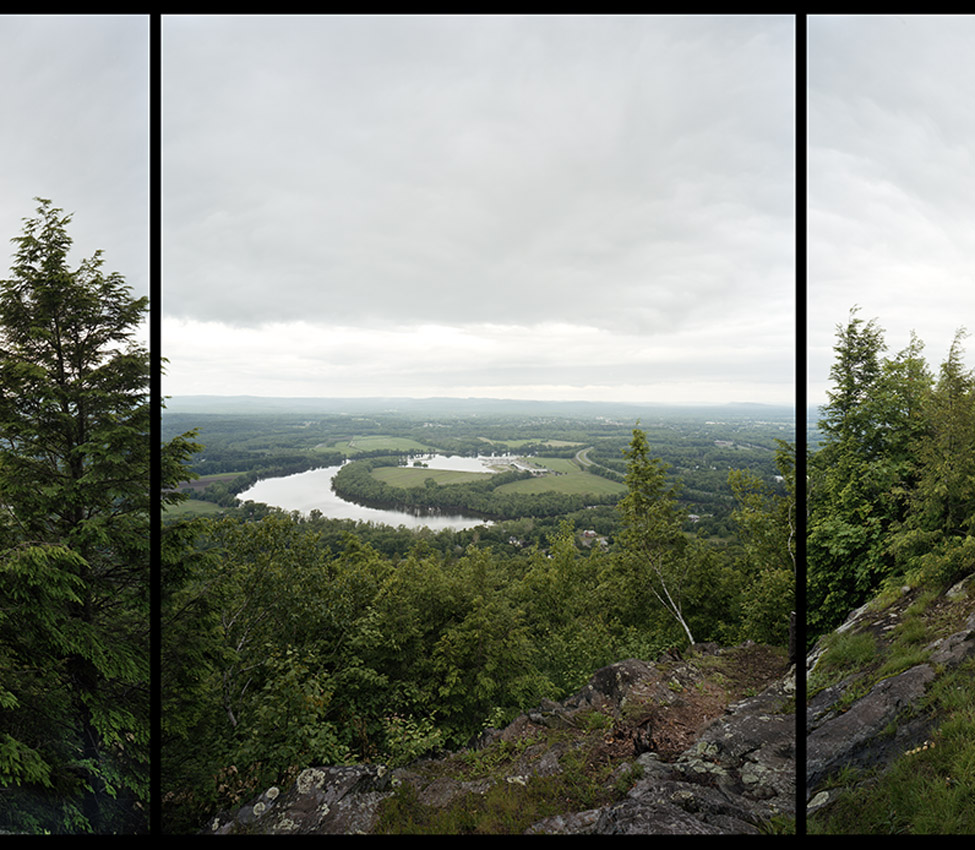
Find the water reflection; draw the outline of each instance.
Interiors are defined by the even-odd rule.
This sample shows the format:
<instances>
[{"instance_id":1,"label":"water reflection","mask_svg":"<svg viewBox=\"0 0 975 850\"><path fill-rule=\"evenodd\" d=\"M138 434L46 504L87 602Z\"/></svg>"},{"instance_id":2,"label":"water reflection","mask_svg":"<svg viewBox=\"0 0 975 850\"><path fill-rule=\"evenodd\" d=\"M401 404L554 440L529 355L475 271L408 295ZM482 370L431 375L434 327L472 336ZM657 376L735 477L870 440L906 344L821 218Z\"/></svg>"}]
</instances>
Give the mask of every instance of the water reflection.
<instances>
[{"instance_id":1,"label":"water reflection","mask_svg":"<svg viewBox=\"0 0 975 850\"><path fill-rule=\"evenodd\" d=\"M242 501L253 501L307 514L316 509L328 518L375 522L396 527L402 525L411 528L427 527L435 531L447 529L460 530L491 523L487 520L457 515L433 515L415 516L405 511L369 508L342 499L331 488L331 480L341 467L332 466L287 476L262 480L237 496ZM485 456L479 458L437 455L419 455L408 459L407 466L419 461L432 469L488 472L497 471L490 467L517 460L513 457Z\"/></svg>"}]
</instances>

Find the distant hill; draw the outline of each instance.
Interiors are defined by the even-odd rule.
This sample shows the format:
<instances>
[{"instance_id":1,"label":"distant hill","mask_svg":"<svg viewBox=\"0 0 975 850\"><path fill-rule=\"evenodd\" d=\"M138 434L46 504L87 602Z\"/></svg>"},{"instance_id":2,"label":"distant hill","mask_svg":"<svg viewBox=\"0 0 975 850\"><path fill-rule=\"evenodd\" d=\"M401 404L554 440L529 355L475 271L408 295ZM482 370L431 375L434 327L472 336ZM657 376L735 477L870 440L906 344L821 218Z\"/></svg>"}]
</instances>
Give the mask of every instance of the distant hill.
<instances>
[{"instance_id":1,"label":"distant hill","mask_svg":"<svg viewBox=\"0 0 975 850\"><path fill-rule=\"evenodd\" d=\"M393 413L405 415L430 415L464 417L483 415L527 415L577 417L616 416L634 420L644 414L670 418L710 416L781 419L794 420L793 407L743 402L715 405L691 405L639 404L620 402L550 401L478 398L283 398L271 397L199 395L173 397L167 400L166 409L172 413L252 414L265 413L313 413L332 414Z\"/></svg>"}]
</instances>

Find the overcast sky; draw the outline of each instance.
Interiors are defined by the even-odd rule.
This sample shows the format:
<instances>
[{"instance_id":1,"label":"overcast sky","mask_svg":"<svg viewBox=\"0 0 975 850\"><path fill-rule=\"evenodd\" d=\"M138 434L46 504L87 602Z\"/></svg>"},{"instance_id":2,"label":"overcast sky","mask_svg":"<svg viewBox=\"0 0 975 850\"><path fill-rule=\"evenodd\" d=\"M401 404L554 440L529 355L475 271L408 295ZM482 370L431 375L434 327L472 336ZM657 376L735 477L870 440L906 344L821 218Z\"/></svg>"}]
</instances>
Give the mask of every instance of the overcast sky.
<instances>
[{"instance_id":1,"label":"overcast sky","mask_svg":"<svg viewBox=\"0 0 975 850\"><path fill-rule=\"evenodd\" d=\"M975 333L975 17L932 16L809 17L808 23L809 131L808 356L810 404L824 402L837 324L846 324L852 306L860 305L859 317L884 327L889 356L908 346L912 328L925 344L926 359L936 374L960 325ZM968 339L966 365L975 366L975 338Z\"/></svg>"},{"instance_id":2,"label":"overcast sky","mask_svg":"<svg viewBox=\"0 0 975 850\"><path fill-rule=\"evenodd\" d=\"M163 17L163 354L170 360L164 393L287 396L462 396L674 402L746 401L791 404L794 399L795 26L792 16L762 17L439 17L250 17Z\"/></svg>"},{"instance_id":3,"label":"overcast sky","mask_svg":"<svg viewBox=\"0 0 975 850\"><path fill-rule=\"evenodd\" d=\"M1 16L0 21L0 251L0 278L8 278L16 247L9 240L23 233L24 219L35 216L39 196L74 216L67 233L75 240L68 260L72 268L101 248L104 252L104 273L120 272L137 296L148 295L149 58L147 16Z\"/></svg>"}]
</instances>

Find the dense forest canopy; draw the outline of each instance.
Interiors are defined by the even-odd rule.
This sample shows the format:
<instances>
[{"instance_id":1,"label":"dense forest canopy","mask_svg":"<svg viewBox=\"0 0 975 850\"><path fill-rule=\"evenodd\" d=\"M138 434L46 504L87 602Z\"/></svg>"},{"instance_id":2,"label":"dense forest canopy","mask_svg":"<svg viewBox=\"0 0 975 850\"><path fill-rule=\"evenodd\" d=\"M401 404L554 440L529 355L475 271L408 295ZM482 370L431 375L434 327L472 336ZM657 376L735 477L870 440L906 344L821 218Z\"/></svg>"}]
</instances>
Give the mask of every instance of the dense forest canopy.
<instances>
[{"instance_id":1,"label":"dense forest canopy","mask_svg":"<svg viewBox=\"0 0 975 850\"><path fill-rule=\"evenodd\" d=\"M887 357L883 331L874 320L864 322L853 309L846 324L837 328L836 357L830 375L833 385L819 423L821 442L809 459L807 569L809 642L835 627L886 584L908 581L944 587L975 570L975 378L963 361L964 329L958 331L936 376L923 359L923 343L914 336L906 349Z\"/></svg>"}]
</instances>

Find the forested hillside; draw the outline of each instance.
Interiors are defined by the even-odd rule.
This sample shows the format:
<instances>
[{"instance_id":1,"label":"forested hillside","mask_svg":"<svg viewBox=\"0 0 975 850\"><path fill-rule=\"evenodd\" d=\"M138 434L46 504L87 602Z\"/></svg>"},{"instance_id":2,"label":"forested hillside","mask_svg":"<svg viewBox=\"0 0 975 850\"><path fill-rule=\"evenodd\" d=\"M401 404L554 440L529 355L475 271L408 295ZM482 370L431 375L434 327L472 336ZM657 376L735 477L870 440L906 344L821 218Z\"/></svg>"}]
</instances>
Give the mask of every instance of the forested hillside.
<instances>
[{"instance_id":1,"label":"forested hillside","mask_svg":"<svg viewBox=\"0 0 975 850\"><path fill-rule=\"evenodd\" d=\"M971 833L975 722L971 692L975 645L975 612L972 579L975 572L975 375L964 366L963 331L958 332L936 374L927 367L918 338L896 356L884 356L883 332L875 321L863 322L854 311L837 335L832 391L820 425L824 441L809 462L808 617L811 651L808 658L808 795L811 831L819 833Z\"/></svg>"},{"instance_id":2,"label":"forested hillside","mask_svg":"<svg viewBox=\"0 0 975 850\"><path fill-rule=\"evenodd\" d=\"M909 580L945 587L975 568L975 377L963 364L964 331L958 332L936 377L925 362L922 342L915 337L907 348L892 356L884 356L883 332L874 321L864 322L853 311L847 324L838 330L835 361L830 374L833 386L820 423L823 444L809 459L807 580L809 641L839 625L851 611L864 603L887 582Z\"/></svg>"},{"instance_id":3,"label":"forested hillside","mask_svg":"<svg viewBox=\"0 0 975 850\"><path fill-rule=\"evenodd\" d=\"M382 553L353 528L337 539L334 520L270 510L235 510L223 518L192 518L166 524L163 536L163 808L166 828L180 833L199 829L207 817L273 784L284 784L309 765L373 762L400 766L426 753L462 747L489 727L500 727L541 700L564 698L604 665L628 657L653 659L663 650L705 640L731 645L746 639L782 646L787 644L795 574L793 448L783 442L777 456L785 485L779 494L749 472L732 475L738 544L718 548L684 530L684 513L663 463L649 454L645 433L635 428L624 461L626 495L619 507L622 532L611 548L583 547L571 522L563 522L542 545L501 551L491 546L440 547L430 535L415 535L407 552Z\"/></svg>"},{"instance_id":4,"label":"forested hillside","mask_svg":"<svg viewBox=\"0 0 975 850\"><path fill-rule=\"evenodd\" d=\"M147 308L147 298L134 298L119 274L103 272L100 252L70 270L66 261L71 242L66 229L71 217L40 198L36 218L26 220L9 279L0 282L0 831L30 833L130 833L147 831L149 803L149 514L150 424L148 352L134 340Z\"/></svg>"}]
</instances>

